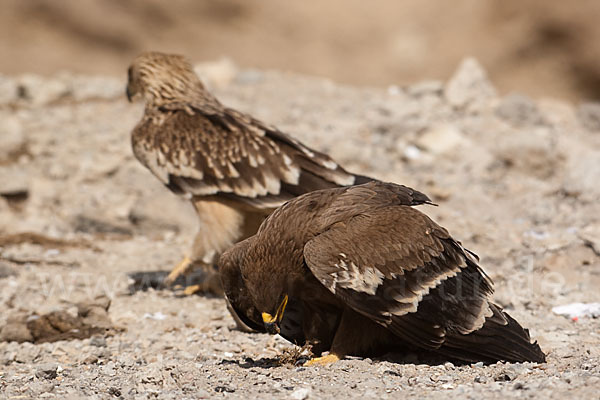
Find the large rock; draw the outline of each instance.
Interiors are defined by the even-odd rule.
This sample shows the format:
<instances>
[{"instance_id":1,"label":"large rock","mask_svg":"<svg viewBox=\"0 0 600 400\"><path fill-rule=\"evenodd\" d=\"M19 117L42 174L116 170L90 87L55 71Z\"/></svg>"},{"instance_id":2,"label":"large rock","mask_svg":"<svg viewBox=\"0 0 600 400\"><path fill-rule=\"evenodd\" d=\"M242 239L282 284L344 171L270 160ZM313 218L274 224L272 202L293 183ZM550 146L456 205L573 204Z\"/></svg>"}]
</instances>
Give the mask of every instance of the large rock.
<instances>
[{"instance_id":1,"label":"large rock","mask_svg":"<svg viewBox=\"0 0 600 400\"><path fill-rule=\"evenodd\" d=\"M486 72L476 59L472 58L467 58L463 60L454 74L447 83L444 92L447 101L454 107L459 108L481 105L496 96L496 90L488 79Z\"/></svg>"}]
</instances>

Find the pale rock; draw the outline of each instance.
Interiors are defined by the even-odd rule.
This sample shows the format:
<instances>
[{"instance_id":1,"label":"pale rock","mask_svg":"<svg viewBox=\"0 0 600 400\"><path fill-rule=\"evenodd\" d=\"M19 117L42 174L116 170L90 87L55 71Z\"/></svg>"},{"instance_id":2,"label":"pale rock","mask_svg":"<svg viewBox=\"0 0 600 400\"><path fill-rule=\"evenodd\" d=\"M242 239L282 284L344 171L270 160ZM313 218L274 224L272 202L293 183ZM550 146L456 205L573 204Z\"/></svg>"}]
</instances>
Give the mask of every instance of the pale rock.
<instances>
[{"instance_id":1,"label":"pale rock","mask_svg":"<svg viewBox=\"0 0 600 400\"><path fill-rule=\"evenodd\" d=\"M292 398L296 400L303 400L308 398L310 394L311 391L310 388L302 388L295 390L291 395Z\"/></svg>"},{"instance_id":2,"label":"pale rock","mask_svg":"<svg viewBox=\"0 0 600 400\"><path fill-rule=\"evenodd\" d=\"M566 166L566 172L563 187L564 191L571 195L596 201L600 195L600 187L598 184L600 177L600 151L580 149L579 155L574 154L570 157Z\"/></svg>"},{"instance_id":3,"label":"pale rock","mask_svg":"<svg viewBox=\"0 0 600 400\"><path fill-rule=\"evenodd\" d=\"M227 58L223 58L216 61L197 64L194 68L195 71L204 83L210 88L223 88L229 85L235 78L238 72L238 69L231 59Z\"/></svg>"},{"instance_id":4,"label":"pale rock","mask_svg":"<svg viewBox=\"0 0 600 400\"><path fill-rule=\"evenodd\" d=\"M453 106L459 108L466 107L477 102L485 102L496 96L496 90L488 79L486 72L476 59L469 57L462 61L454 74L446 84L444 92L446 100Z\"/></svg>"},{"instance_id":5,"label":"pale rock","mask_svg":"<svg viewBox=\"0 0 600 400\"><path fill-rule=\"evenodd\" d=\"M0 195L16 195L26 193L29 191L29 178L28 173L24 167L19 165L9 165L5 166L0 166Z\"/></svg>"},{"instance_id":6,"label":"pale rock","mask_svg":"<svg viewBox=\"0 0 600 400\"><path fill-rule=\"evenodd\" d=\"M11 157L25 149L26 141L22 127L18 119L12 115L2 112L0 115L0 163L4 162L11 161Z\"/></svg>"},{"instance_id":7,"label":"pale rock","mask_svg":"<svg viewBox=\"0 0 600 400\"><path fill-rule=\"evenodd\" d=\"M458 147L468 143L468 139L465 138L459 128L451 124L443 124L432 127L421 135L416 141L417 146L433 154L438 155L448 153Z\"/></svg>"},{"instance_id":8,"label":"pale rock","mask_svg":"<svg viewBox=\"0 0 600 400\"><path fill-rule=\"evenodd\" d=\"M57 377L57 373L58 365L53 363L49 363L47 364L43 364L37 367L36 370L35 375L37 378L44 379L53 379Z\"/></svg>"}]
</instances>

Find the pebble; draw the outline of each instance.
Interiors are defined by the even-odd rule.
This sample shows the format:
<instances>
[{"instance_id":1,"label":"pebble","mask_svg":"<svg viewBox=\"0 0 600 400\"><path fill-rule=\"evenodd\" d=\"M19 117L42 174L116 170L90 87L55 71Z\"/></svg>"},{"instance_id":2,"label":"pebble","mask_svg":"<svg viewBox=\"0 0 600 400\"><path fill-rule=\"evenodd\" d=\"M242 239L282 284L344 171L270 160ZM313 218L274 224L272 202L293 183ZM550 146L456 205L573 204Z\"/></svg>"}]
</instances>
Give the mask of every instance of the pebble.
<instances>
[{"instance_id":1,"label":"pebble","mask_svg":"<svg viewBox=\"0 0 600 400\"><path fill-rule=\"evenodd\" d=\"M16 195L27 194L29 191L29 175L27 169L19 165L12 164L4 166L0 165L0 195Z\"/></svg>"},{"instance_id":2,"label":"pebble","mask_svg":"<svg viewBox=\"0 0 600 400\"><path fill-rule=\"evenodd\" d=\"M300 388L291 393L291 397L296 400L303 400L308 398L310 394L311 390L310 388Z\"/></svg>"},{"instance_id":3,"label":"pebble","mask_svg":"<svg viewBox=\"0 0 600 400\"><path fill-rule=\"evenodd\" d=\"M43 364L37 367L36 370L35 375L37 378L44 379L53 379L57 377L57 370L58 366L59 365L50 363L48 364Z\"/></svg>"},{"instance_id":4,"label":"pebble","mask_svg":"<svg viewBox=\"0 0 600 400\"><path fill-rule=\"evenodd\" d=\"M0 162L4 163L17 160L10 160L14 155L25 150L26 140L21 123L15 116L2 112L0 115L0 119L3 123L0 123L0 137L2 141L2 145L0 147Z\"/></svg>"},{"instance_id":5,"label":"pebble","mask_svg":"<svg viewBox=\"0 0 600 400\"><path fill-rule=\"evenodd\" d=\"M459 146L464 146L467 140L462 133L459 128L451 124L444 124L431 127L426 131L417 139L416 144L421 148L426 150L435 155L439 155L451 152L452 151Z\"/></svg>"},{"instance_id":6,"label":"pebble","mask_svg":"<svg viewBox=\"0 0 600 400\"><path fill-rule=\"evenodd\" d=\"M90 338L90 345L98 347L104 347L107 345L106 338L102 336L96 335L95 335Z\"/></svg>"}]
</instances>

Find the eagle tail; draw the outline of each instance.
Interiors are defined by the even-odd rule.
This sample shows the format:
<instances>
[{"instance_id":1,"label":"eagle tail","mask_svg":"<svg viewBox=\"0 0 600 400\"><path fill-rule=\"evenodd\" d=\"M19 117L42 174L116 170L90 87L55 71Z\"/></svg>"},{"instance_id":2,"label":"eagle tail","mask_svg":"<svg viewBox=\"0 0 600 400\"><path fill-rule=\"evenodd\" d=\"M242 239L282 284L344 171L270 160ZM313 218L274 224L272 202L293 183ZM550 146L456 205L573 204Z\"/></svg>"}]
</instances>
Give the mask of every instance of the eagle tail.
<instances>
[{"instance_id":1,"label":"eagle tail","mask_svg":"<svg viewBox=\"0 0 600 400\"><path fill-rule=\"evenodd\" d=\"M476 362L481 361L493 363L498 361L521 362L535 362L542 363L546 361L545 355L542 351L537 342L531 342L529 331L521 326L518 322L496 305L490 304L493 315L487 318L483 327L478 330L465 335L457 333L448 335L444 343L438 352L459 360L467 362Z\"/></svg>"}]
</instances>

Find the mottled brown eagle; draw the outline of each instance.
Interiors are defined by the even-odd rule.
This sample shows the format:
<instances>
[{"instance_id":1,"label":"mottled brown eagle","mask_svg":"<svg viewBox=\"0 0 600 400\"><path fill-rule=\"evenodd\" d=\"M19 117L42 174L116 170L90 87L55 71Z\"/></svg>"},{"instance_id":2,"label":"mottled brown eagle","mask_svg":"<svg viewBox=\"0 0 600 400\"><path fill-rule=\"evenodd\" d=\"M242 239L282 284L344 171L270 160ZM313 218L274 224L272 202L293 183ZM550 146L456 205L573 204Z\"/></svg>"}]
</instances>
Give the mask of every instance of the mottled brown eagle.
<instances>
[{"instance_id":1,"label":"mottled brown eagle","mask_svg":"<svg viewBox=\"0 0 600 400\"><path fill-rule=\"evenodd\" d=\"M451 237L449 233L413 206L428 202L425 196L404 186L376 181L352 187L319 190L293 199L278 209L265 220L256 234L223 253L219 262L224 291L233 307L246 324L262 332L277 333L297 344L312 343L315 355L327 351L329 355L313 359L310 363L328 363L348 355L367 356L393 350L418 349L436 352L453 359L469 362L522 361L544 362L545 356L537 343L531 343L528 331L491 301L492 283L480 267L476 256Z\"/></svg>"},{"instance_id":2,"label":"mottled brown eagle","mask_svg":"<svg viewBox=\"0 0 600 400\"><path fill-rule=\"evenodd\" d=\"M225 106L206 90L190 64L183 56L149 52L139 55L128 69L127 95L130 101L140 96L145 102L144 115L132 132L132 146L136 158L173 192L189 197L197 212L200 225L190 253L175 267L165 281L170 285L179 276L201 265L209 276L202 287L191 287L189 291L200 290L220 292L220 282L214 268L220 254L235 243L255 233L266 216L289 199L314 190L363 183L370 179L347 172L329 157L304 145L281 131L250 116Z\"/></svg>"}]
</instances>

